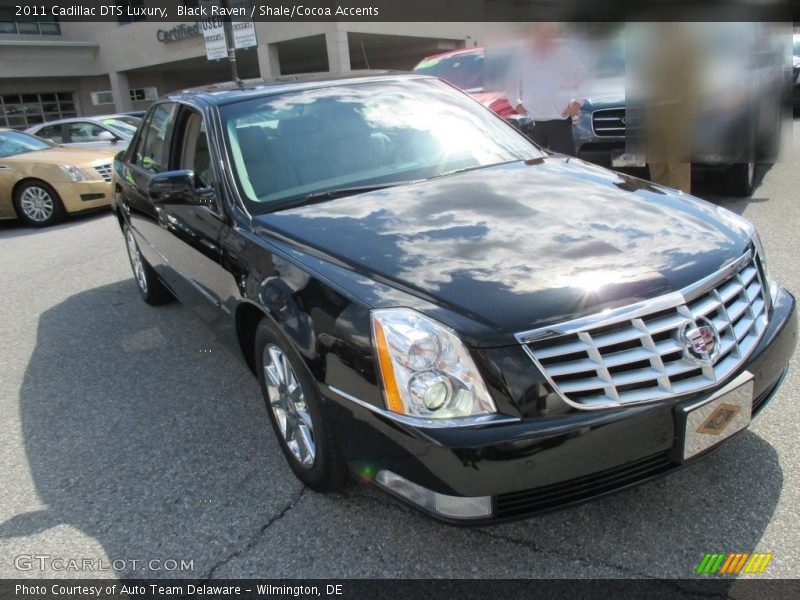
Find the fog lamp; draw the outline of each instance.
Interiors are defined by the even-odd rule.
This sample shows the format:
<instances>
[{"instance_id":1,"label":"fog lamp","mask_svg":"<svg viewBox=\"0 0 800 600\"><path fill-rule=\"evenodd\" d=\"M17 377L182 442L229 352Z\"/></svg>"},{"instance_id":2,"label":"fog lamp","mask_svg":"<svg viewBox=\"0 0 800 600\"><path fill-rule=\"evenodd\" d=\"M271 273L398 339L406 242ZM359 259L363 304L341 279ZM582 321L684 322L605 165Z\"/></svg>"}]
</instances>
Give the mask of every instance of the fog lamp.
<instances>
[{"instance_id":1,"label":"fog lamp","mask_svg":"<svg viewBox=\"0 0 800 600\"><path fill-rule=\"evenodd\" d=\"M491 496L468 497L452 496L438 493L412 482L397 474L387 470L381 470L376 475L375 482L385 489L431 512L447 517L457 519L475 519L492 517L492 501Z\"/></svg>"}]
</instances>

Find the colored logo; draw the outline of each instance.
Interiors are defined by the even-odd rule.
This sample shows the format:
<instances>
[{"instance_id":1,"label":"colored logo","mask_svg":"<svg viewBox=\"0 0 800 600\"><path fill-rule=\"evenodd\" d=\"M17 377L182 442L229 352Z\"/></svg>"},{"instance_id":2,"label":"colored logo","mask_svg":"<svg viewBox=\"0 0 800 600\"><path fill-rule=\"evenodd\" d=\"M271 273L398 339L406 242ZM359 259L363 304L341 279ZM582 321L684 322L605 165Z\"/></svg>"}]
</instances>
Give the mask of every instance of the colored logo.
<instances>
[{"instance_id":1,"label":"colored logo","mask_svg":"<svg viewBox=\"0 0 800 600\"><path fill-rule=\"evenodd\" d=\"M707 319L701 318L695 321L687 320L682 326L680 332L680 339L684 349L684 356L688 361L701 366L711 365L718 355L720 347L719 336L714 325Z\"/></svg>"},{"instance_id":2,"label":"colored logo","mask_svg":"<svg viewBox=\"0 0 800 600\"><path fill-rule=\"evenodd\" d=\"M740 407L728 404L720 404L717 408L696 431L699 433L714 435L719 435L740 411Z\"/></svg>"},{"instance_id":3,"label":"colored logo","mask_svg":"<svg viewBox=\"0 0 800 600\"><path fill-rule=\"evenodd\" d=\"M696 574L737 574L742 573L759 574L764 572L773 557L773 553L748 553L706 553L696 570Z\"/></svg>"}]
</instances>

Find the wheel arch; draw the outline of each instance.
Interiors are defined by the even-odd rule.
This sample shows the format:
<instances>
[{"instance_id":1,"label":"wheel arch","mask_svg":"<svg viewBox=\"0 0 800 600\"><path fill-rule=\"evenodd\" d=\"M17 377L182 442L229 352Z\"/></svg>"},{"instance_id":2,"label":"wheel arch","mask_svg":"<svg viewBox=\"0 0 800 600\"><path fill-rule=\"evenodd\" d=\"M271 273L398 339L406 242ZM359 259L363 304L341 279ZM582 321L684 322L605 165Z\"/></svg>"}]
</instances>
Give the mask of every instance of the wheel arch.
<instances>
[{"instance_id":1,"label":"wheel arch","mask_svg":"<svg viewBox=\"0 0 800 600\"><path fill-rule=\"evenodd\" d=\"M40 178L32 176L25 176L13 185L11 193L13 199L15 199L19 190L24 184L31 183L40 183L45 185L54 192L58 201L63 203L63 202L58 192L52 184Z\"/></svg>"},{"instance_id":2,"label":"wheel arch","mask_svg":"<svg viewBox=\"0 0 800 600\"><path fill-rule=\"evenodd\" d=\"M241 302L237 307L235 313L235 330L240 349L247 364L251 371L257 375L255 351L255 341L256 329L260 321L264 318L270 318L266 310L251 302Z\"/></svg>"}]
</instances>

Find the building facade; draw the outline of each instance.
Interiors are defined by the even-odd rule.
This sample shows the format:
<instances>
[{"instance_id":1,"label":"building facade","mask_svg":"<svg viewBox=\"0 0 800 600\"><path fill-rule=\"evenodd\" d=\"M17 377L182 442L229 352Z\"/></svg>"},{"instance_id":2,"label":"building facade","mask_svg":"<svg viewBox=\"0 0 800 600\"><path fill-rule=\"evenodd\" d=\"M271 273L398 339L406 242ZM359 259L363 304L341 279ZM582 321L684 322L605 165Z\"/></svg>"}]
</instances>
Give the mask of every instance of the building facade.
<instances>
[{"instance_id":1,"label":"building facade","mask_svg":"<svg viewBox=\"0 0 800 600\"><path fill-rule=\"evenodd\" d=\"M207 61L201 25L191 20L171 23L143 21L131 22L57 22L51 18L16 20L11 12L0 13L0 127L25 128L35 124L64 117L93 115L145 109L158 96L179 89L231 80L230 67L228 60ZM319 71L343 72L353 69L409 69L427 55L481 43L483 34L481 23L282 23L256 22L257 47L236 51L240 78L265 77Z\"/></svg>"}]
</instances>

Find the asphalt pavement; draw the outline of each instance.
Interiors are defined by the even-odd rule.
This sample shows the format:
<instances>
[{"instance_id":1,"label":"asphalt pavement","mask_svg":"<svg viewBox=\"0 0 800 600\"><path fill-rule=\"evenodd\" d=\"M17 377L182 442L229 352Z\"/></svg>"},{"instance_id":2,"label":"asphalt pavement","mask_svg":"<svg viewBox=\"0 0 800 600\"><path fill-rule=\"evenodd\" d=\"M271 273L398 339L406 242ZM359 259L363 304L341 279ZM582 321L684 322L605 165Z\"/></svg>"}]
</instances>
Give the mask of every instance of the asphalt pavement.
<instances>
[{"instance_id":1,"label":"asphalt pavement","mask_svg":"<svg viewBox=\"0 0 800 600\"><path fill-rule=\"evenodd\" d=\"M103 211L41 231L10 223L0 224L0 457L0 577L481 577L689 577L706 552L768 551L775 555L763 577L800 577L800 419L800 361L796 352L783 388L746 431L697 464L648 484L576 507L508 524L471 529L440 524L404 506L367 484L354 483L342 494L322 495L304 488L291 474L270 428L256 381L238 354L227 348L199 316L177 303L155 308L142 303L132 278L121 235L111 215ZM766 247L771 275L796 295L800 292L799 230L800 214L800 123L798 119L780 163L759 169L761 184L750 199L738 200L716 196L714 183L700 183L697 194L746 216L758 226Z\"/></svg>"}]
</instances>

